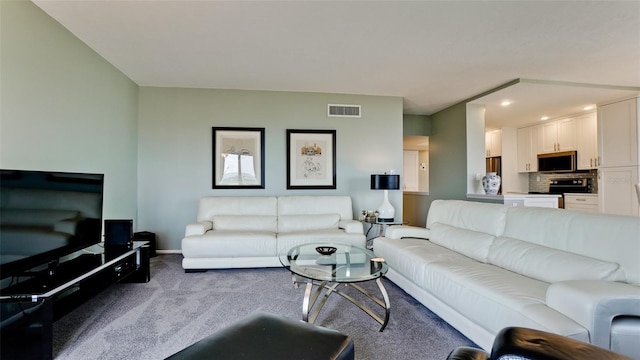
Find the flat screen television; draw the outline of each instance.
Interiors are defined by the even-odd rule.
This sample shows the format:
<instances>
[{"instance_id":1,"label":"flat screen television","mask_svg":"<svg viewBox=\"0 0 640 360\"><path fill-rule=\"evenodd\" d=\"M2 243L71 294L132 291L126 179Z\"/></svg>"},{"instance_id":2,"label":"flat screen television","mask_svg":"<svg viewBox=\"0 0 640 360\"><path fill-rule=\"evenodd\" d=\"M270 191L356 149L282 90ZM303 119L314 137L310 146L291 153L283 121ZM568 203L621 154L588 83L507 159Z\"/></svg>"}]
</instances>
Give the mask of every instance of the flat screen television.
<instances>
[{"instance_id":1,"label":"flat screen television","mask_svg":"<svg viewBox=\"0 0 640 360\"><path fill-rule=\"evenodd\" d=\"M0 277L18 276L33 268L56 262L60 257L94 244L101 242L104 175L99 174L15 170L0 169Z\"/></svg>"}]
</instances>

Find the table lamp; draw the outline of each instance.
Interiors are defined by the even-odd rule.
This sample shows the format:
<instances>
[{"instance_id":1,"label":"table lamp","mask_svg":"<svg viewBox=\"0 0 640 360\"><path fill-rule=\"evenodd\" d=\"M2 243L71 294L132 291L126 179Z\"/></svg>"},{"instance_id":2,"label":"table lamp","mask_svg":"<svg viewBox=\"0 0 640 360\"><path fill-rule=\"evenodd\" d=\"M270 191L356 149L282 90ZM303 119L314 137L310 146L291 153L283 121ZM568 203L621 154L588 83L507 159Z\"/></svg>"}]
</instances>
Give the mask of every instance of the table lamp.
<instances>
[{"instance_id":1,"label":"table lamp","mask_svg":"<svg viewBox=\"0 0 640 360\"><path fill-rule=\"evenodd\" d=\"M388 199L388 190L399 190L399 175L381 174L371 174L371 190L384 190L384 198L382 203L378 209L378 222L394 222L395 210Z\"/></svg>"}]
</instances>

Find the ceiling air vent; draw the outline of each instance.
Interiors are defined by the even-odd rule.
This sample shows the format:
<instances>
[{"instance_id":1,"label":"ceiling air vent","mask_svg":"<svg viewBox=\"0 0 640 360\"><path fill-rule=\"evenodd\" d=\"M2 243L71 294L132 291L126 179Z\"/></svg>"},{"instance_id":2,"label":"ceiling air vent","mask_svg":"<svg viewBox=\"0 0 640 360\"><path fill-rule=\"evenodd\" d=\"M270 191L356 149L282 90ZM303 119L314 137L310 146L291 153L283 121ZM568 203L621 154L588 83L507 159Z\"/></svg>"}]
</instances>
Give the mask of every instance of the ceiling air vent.
<instances>
[{"instance_id":1,"label":"ceiling air vent","mask_svg":"<svg viewBox=\"0 0 640 360\"><path fill-rule=\"evenodd\" d=\"M361 118L361 105L348 105L328 104L328 117L350 117Z\"/></svg>"}]
</instances>

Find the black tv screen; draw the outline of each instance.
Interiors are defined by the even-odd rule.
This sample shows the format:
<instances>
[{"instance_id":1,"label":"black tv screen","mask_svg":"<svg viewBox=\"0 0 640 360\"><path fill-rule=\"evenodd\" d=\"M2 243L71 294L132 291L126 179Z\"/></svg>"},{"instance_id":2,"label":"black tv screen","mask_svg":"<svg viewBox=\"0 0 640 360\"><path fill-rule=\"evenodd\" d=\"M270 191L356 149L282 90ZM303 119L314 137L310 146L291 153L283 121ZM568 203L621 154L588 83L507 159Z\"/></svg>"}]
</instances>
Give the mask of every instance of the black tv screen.
<instances>
[{"instance_id":1,"label":"black tv screen","mask_svg":"<svg viewBox=\"0 0 640 360\"><path fill-rule=\"evenodd\" d=\"M104 178L104 174L10 170L1 169L0 174L0 274L2 278L21 274L27 270L55 261L60 257L101 241L101 233Z\"/></svg>"}]
</instances>

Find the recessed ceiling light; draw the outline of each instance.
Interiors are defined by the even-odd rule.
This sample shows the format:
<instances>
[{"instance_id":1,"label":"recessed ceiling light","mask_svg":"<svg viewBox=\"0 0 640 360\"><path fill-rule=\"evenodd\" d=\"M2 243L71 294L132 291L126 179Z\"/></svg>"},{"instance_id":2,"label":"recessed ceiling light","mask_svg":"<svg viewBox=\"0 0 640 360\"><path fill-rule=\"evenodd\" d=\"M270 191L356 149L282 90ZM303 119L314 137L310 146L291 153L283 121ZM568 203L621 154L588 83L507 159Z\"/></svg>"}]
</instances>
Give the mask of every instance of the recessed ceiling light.
<instances>
[{"instance_id":1,"label":"recessed ceiling light","mask_svg":"<svg viewBox=\"0 0 640 360\"><path fill-rule=\"evenodd\" d=\"M539 119L541 120L545 121L543 120L547 120L550 118L547 116L543 116Z\"/></svg>"},{"instance_id":2,"label":"recessed ceiling light","mask_svg":"<svg viewBox=\"0 0 640 360\"><path fill-rule=\"evenodd\" d=\"M594 106L590 105L586 106L582 109L584 109L586 111L594 109Z\"/></svg>"},{"instance_id":3,"label":"recessed ceiling light","mask_svg":"<svg viewBox=\"0 0 640 360\"><path fill-rule=\"evenodd\" d=\"M509 106L511 103L512 102L508 100L504 100L501 102L501 106Z\"/></svg>"}]
</instances>

